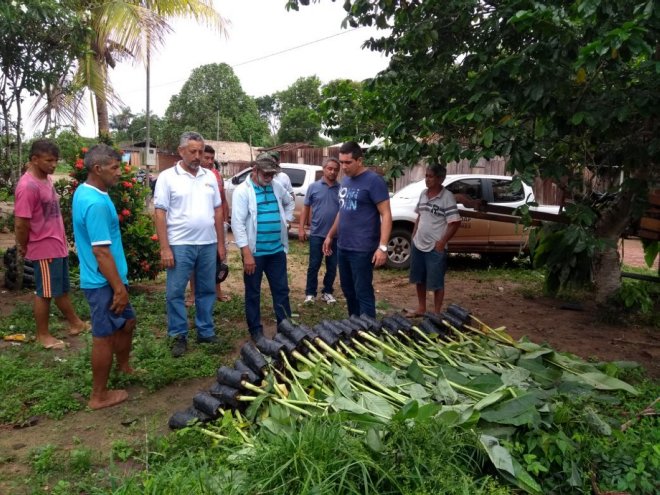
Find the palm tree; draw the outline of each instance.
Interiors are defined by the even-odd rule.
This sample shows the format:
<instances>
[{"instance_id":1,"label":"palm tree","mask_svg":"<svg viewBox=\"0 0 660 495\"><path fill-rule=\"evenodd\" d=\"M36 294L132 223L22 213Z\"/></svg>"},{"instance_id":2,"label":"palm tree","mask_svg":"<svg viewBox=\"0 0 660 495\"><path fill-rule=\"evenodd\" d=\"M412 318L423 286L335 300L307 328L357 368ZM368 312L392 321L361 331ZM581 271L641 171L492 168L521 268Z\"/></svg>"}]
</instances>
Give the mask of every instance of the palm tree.
<instances>
[{"instance_id":1,"label":"palm tree","mask_svg":"<svg viewBox=\"0 0 660 495\"><path fill-rule=\"evenodd\" d=\"M99 136L106 139L109 135L109 107L120 105L120 99L114 92L109 82L108 71L116 66L117 62L123 59L132 59L138 62L146 62L150 48L159 46L171 29L166 20L177 17L189 17L223 32L227 23L213 7L212 0L107 0L103 2L92 0L79 0L80 15L87 19L90 28L89 49L88 55L78 61L77 71L65 85L57 91L52 90L44 93L45 105L38 113L44 118L52 112L61 112L75 120L81 115L81 92L88 89L93 96L92 104L95 105ZM58 94L59 98L53 98L53 94Z\"/></svg>"}]
</instances>

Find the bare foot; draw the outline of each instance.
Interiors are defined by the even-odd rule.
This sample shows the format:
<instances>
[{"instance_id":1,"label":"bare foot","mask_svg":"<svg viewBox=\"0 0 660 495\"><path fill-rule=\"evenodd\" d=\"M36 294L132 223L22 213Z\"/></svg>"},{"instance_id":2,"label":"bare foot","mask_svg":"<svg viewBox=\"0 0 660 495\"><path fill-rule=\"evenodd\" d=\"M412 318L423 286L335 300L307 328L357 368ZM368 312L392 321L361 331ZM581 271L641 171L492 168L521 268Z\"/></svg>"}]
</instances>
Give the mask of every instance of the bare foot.
<instances>
[{"instance_id":1,"label":"bare foot","mask_svg":"<svg viewBox=\"0 0 660 495\"><path fill-rule=\"evenodd\" d=\"M110 407L114 406L123 402L128 399L128 391L119 389L121 390L108 390L100 397L91 397L88 403L88 407L94 410Z\"/></svg>"},{"instance_id":2,"label":"bare foot","mask_svg":"<svg viewBox=\"0 0 660 495\"><path fill-rule=\"evenodd\" d=\"M136 371L128 364L124 365L117 365L116 369L117 369L118 372L124 373L128 375L134 375Z\"/></svg>"},{"instance_id":3,"label":"bare foot","mask_svg":"<svg viewBox=\"0 0 660 495\"><path fill-rule=\"evenodd\" d=\"M76 336L91 329L91 325L90 322L84 321L80 321L80 324L76 324L75 326L70 326L68 334L70 336Z\"/></svg>"},{"instance_id":4,"label":"bare foot","mask_svg":"<svg viewBox=\"0 0 660 495\"><path fill-rule=\"evenodd\" d=\"M66 344L61 340L57 339L51 335L45 336L47 337L38 338L38 342L46 349L61 350L66 348Z\"/></svg>"}]
</instances>

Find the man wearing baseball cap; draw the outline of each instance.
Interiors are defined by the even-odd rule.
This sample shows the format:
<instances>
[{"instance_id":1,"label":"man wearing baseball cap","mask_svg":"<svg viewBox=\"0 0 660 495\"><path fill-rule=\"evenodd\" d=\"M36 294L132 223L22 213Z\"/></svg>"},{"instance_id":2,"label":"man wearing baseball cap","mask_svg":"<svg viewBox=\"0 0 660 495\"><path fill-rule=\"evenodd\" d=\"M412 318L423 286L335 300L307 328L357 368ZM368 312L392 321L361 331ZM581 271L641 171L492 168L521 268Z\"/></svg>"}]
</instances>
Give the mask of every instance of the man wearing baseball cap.
<instances>
[{"instance_id":1,"label":"man wearing baseball cap","mask_svg":"<svg viewBox=\"0 0 660 495\"><path fill-rule=\"evenodd\" d=\"M277 323L291 316L287 272L288 233L287 224L292 221L295 203L290 194L277 182L273 180L278 168L276 161L270 156L260 155L253 165L252 173L233 193L231 226L237 246L241 250L244 272L245 296L245 310L248 329L254 341L258 341L263 335L263 326L261 322L260 307L261 281L265 273L270 288Z\"/></svg>"}]
</instances>

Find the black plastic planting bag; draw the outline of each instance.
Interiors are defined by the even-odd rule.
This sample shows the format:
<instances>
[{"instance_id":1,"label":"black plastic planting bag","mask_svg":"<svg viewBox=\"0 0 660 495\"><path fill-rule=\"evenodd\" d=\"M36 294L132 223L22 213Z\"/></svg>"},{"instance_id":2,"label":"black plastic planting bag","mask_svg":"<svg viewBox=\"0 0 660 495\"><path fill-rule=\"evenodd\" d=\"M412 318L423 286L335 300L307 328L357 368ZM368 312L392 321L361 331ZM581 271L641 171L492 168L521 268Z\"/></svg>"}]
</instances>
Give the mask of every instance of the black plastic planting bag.
<instances>
[{"instance_id":1,"label":"black plastic planting bag","mask_svg":"<svg viewBox=\"0 0 660 495\"><path fill-rule=\"evenodd\" d=\"M317 333L319 338L329 346L334 347L340 339L338 335L331 331L323 327L323 326L319 324L314 326L313 330Z\"/></svg>"},{"instance_id":2,"label":"black plastic planting bag","mask_svg":"<svg viewBox=\"0 0 660 495\"><path fill-rule=\"evenodd\" d=\"M219 400L208 393L203 392L196 394L193 398L193 406L198 410L206 414L214 419L218 417L219 413L219 409L222 407L222 403Z\"/></svg>"},{"instance_id":3,"label":"black plastic planting bag","mask_svg":"<svg viewBox=\"0 0 660 495\"><path fill-rule=\"evenodd\" d=\"M470 319L470 311L458 305L454 304L450 304L447 309L447 312L452 315L459 319L464 323L467 323Z\"/></svg>"},{"instance_id":4,"label":"black plastic planting bag","mask_svg":"<svg viewBox=\"0 0 660 495\"><path fill-rule=\"evenodd\" d=\"M241 349L241 356L245 364L256 373L263 376L263 370L267 367L267 363L263 356L255 346L250 342L246 342Z\"/></svg>"},{"instance_id":5,"label":"black plastic planting bag","mask_svg":"<svg viewBox=\"0 0 660 495\"><path fill-rule=\"evenodd\" d=\"M280 360L280 353L284 348L284 344L263 337L257 340L256 345L257 349L264 355L266 355L276 360Z\"/></svg>"},{"instance_id":6,"label":"black plastic planting bag","mask_svg":"<svg viewBox=\"0 0 660 495\"><path fill-rule=\"evenodd\" d=\"M170 418L168 424L171 429L180 429L188 426L196 420L203 423L209 422L212 418L208 415L194 407L190 407L185 410L176 412Z\"/></svg>"},{"instance_id":7,"label":"black plastic planting bag","mask_svg":"<svg viewBox=\"0 0 660 495\"><path fill-rule=\"evenodd\" d=\"M390 316L398 323L399 323L399 327L405 331L405 332L409 332L412 328L413 325L411 321L400 314L395 313Z\"/></svg>"},{"instance_id":8,"label":"black plastic planting bag","mask_svg":"<svg viewBox=\"0 0 660 495\"><path fill-rule=\"evenodd\" d=\"M222 385L230 386L236 388L242 388L242 381L248 381L249 377L247 372L239 371L239 370L230 368L226 366L222 366L217 370L216 374L217 382Z\"/></svg>"},{"instance_id":9,"label":"black plastic planting bag","mask_svg":"<svg viewBox=\"0 0 660 495\"><path fill-rule=\"evenodd\" d=\"M303 340L308 339L307 333L302 329L296 326L288 320L282 320L278 325L278 331L282 333L298 346Z\"/></svg>"},{"instance_id":10,"label":"black plastic planting bag","mask_svg":"<svg viewBox=\"0 0 660 495\"><path fill-rule=\"evenodd\" d=\"M259 382L261 377L256 373L248 366L245 363L242 359L237 359L234 364L234 367L236 370L246 374L248 382L255 384Z\"/></svg>"},{"instance_id":11,"label":"black plastic planting bag","mask_svg":"<svg viewBox=\"0 0 660 495\"><path fill-rule=\"evenodd\" d=\"M285 350L288 354L291 354L296 348L297 347L295 343L294 343L283 334L281 333L277 333L274 338L275 341L283 345Z\"/></svg>"},{"instance_id":12,"label":"black plastic planting bag","mask_svg":"<svg viewBox=\"0 0 660 495\"><path fill-rule=\"evenodd\" d=\"M378 333L381 329L381 323L376 319L366 314L362 314L361 316L360 314L360 319L365 322L369 325L369 331L371 331L375 333Z\"/></svg>"},{"instance_id":13,"label":"black plastic planting bag","mask_svg":"<svg viewBox=\"0 0 660 495\"><path fill-rule=\"evenodd\" d=\"M239 402L237 399L240 393L240 392L237 388L231 387L217 383L215 383L209 391L210 394L224 404L235 408L239 408Z\"/></svg>"},{"instance_id":14,"label":"black plastic planting bag","mask_svg":"<svg viewBox=\"0 0 660 495\"><path fill-rule=\"evenodd\" d=\"M440 314L440 317L452 326L457 329L460 329L463 325L463 320L460 319L453 315L449 313L444 312Z\"/></svg>"},{"instance_id":15,"label":"black plastic planting bag","mask_svg":"<svg viewBox=\"0 0 660 495\"><path fill-rule=\"evenodd\" d=\"M344 319L339 321L341 324L347 327L351 330L351 333L356 333L365 329L360 325L356 323L349 319Z\"/></svg>"},{"instance_id":16,"label":"black plastic planting bag","mask_svg":"<svg viewBox=\"0 0 660 495\"><path fill-rule=\"evenodd\" d=\"M357 315L350 315L349 320L360 326L361 329L365 331L369 329L369 324L367 323Z\"/></svg>"},{"instance_id":17,"label":"black plastic planting bag","mask_svg":"<svg viewBox=\"0 0 660 495\"><path fill-rule=\"evenodd\" d=\"M400 328L400 324L395 320L391 317L387 316L389 317L385 317L381 320L382 328L389 333L393 335L397 334Z\"/></svg>"}]
</instances>

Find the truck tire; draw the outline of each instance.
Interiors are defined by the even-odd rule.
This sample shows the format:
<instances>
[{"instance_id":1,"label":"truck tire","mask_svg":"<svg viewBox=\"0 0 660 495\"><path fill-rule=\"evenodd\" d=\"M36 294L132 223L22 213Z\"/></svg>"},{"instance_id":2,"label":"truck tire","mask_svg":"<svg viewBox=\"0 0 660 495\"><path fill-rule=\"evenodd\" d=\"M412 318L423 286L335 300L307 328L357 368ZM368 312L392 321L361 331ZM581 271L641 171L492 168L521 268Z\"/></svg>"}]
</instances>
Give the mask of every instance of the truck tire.
<instances>
[{"instance_id":1,"label":"truck tire","mask_svg":"<svg viewBox=\"0 0 660 495\"><path fill-rule=\"evenodd\" d=\"M398 226L393 228L390 237L387 247L388 249L386 265L388 268L403 269L408 269L410 265L410 261L412 249L412 231L405 227Z\"/></svg>"}]
</instances>

